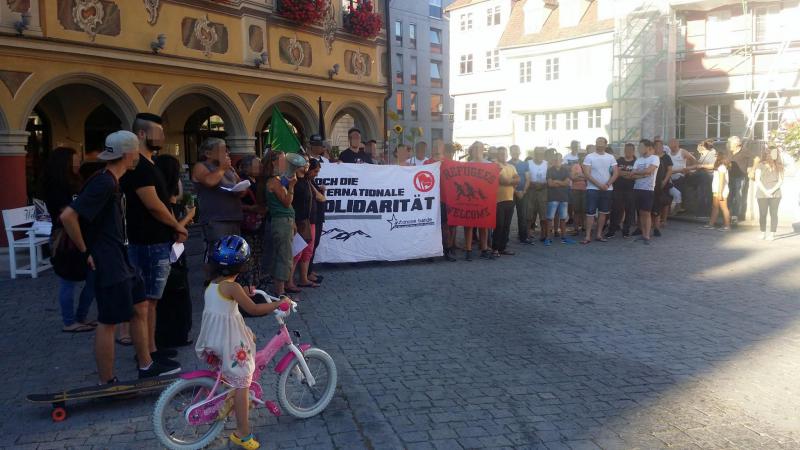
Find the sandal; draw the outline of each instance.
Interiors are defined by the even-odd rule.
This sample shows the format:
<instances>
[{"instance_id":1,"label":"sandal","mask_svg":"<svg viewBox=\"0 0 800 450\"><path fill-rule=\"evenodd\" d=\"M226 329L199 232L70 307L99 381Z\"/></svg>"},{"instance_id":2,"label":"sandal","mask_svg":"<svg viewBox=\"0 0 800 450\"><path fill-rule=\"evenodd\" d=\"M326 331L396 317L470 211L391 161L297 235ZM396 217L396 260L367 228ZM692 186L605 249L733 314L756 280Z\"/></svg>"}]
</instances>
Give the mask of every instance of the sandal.
<instances>
[{"instance_id":1,"label":"sandal","mask_svg":"<svg viewBox=\"0 0 800 450\"><path fill-rule=\"evenodd\" d=\"M285 292L289 293L293 293L295 294L300 293L303 291L299 288L285 287Z\"/></svg>"},{"instance_id":2,"label":"sandal","mask_svg":"<svg viewBox=\"0 0 800 450\"><path fill-rule=\"evenodd\" d=\"M78 333L94 331L96 328L85 324L78 323L80 322L76 322L71 325L63 327L61 332L72 333Z\"/></svg>"},{"instance_id":3,"label":"sandal","mask_svg":"<svg viewBox=\"0 0 800 450\"><path fill-rule=\"evenodd\" d=\"M131 336L124 336L115 339L115 342L120 345L125 346L130 346L133 344Z\"/></svg>"},{"instance_id":4,"label":"sandal","mask_svg":"<svg viewBox=\"0 0 800 450\"><path fill-rule=\"evenodd\" d=\"M312 282L305 284L298 284L297 286L300 288L316 288L320 287L320 285L316 283Z\"/></svg>"},{"instance_id":5,"label":"sandal","mask_svg":"<svg viewBox=\"0 0 800 450\"><path fill-rule=\"evenodd\" d=\"M580 242L582 245L586 245L592 242L590 241L592 240L590 240L585 239Z\"/></svg>"},{"instance_id":6,"label":"sandal","mask_svg":"<svg viewBox=\"0 0 800 450\"><path fill-rule=\"evenodd\" d=\"M324 276L315 274L311 274L310 276L309 274L309 280L316 283L320 283L324 280ZM313 280L312 278L313 276Z\"/></svg>"},{"instance_id":7,"label":"sandal","mask_svg":"<svg viewBox=\"0 0 800 450\"><path fill-rule=\"evenodd\" d=\"M608 239L601 237L600 237L595 240L598 242L604 243L608 242Z\"/></svg>"}]
</instances>

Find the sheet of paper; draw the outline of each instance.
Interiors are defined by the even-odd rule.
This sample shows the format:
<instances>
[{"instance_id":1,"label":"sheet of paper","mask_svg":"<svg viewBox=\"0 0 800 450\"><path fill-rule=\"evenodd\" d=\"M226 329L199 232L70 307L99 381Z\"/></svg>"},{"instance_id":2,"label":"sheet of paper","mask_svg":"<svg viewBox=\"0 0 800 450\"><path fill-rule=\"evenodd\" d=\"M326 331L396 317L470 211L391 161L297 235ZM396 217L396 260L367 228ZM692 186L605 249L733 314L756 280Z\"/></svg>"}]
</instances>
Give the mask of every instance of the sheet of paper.
<instances>
[{"instance_id":1,"label":"sheet of paper","mask_svg":"<svg viewBox=\"0 0 800 450\"><path fill-rule=\"evenodd\" d=\"M236 193L245 191L247 189L251 186L251 182L248 180L243 180L233 186L222 186L221 189L231 192L236 192Z\"/></svg>"},{"instance_id":2,"label":"sheet of paper","mask_svg":"<svg viewBox=\"0 0 800 450\"><path fill-rule=\"evenodd\" d=\"M296 256L303 251L303 250L307 245L307 243L298 232L294 237L292 245L292 251L293 257Z\"/></svg>"},{"instance_id":3,"label":"sheet of paper","mask_svg":"<svg viewBox=\"0 0 800 450\"><path fill-rule=\"evenodd\" d=\"M183 253L185 249L185 247L183 243L174 243L172 246L170 253L170 262L173 263L177 262L177 261Z\"/></svg>"}]
</instances>

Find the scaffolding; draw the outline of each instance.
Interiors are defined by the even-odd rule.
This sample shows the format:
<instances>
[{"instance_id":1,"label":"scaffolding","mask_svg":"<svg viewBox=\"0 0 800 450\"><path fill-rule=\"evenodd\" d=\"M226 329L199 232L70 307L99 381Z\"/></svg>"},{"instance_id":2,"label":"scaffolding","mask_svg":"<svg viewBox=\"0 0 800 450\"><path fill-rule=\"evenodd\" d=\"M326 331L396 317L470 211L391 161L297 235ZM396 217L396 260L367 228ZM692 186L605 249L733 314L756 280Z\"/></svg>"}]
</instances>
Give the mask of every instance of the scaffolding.
<instances>
[{"instance_id":1,"label":"scaffolding","mask_svg":"<svg viewBox=\"0 0 800 450\"><path fill-rule=\"evenodd\" d=\"M675 22L665 1L624 1L616 2L612 96L611 144L618 150L627 142L635 142L644 137L651 138L657 134L667 139L674 132L675 116Z\"/></svg>"}]
</instances>

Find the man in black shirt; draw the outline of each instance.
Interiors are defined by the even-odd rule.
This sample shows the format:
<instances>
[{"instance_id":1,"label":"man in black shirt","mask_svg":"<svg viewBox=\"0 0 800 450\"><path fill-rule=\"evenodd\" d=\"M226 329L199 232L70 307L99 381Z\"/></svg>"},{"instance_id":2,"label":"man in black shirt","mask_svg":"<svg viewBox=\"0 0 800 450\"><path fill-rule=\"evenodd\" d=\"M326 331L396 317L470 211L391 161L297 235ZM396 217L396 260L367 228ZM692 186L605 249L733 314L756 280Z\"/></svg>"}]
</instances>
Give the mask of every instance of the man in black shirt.
<instances>
[{"instance_id":1,"label":"man in black shirt","mask_svg":"<svg viewBox=\"0 0 800 450\"><path fill-rule=\"evenodd\" d=\"M163 364L178 367L178 363L167 358L177 356L174 350L157 350L155 342L156 303L162 296L170 270L170 253L173 242L184 242L188 236L187 230L178 222L167 206L171 197L162 174L155 166L152 159L154 153L161 149L164 139L164 134L160 117L154 114L142 113L137 115L133 125L133 130L139 141L140 158L135 170L126 174L120 182L127 199L127 215L129 222L129 241L128 254L132 264L143 277L145 285L145 299L148 308L147 321L148 343L152 357Z\"/></svg>"},{"instance_id":2,"label":"man in black shirt","mask_svg":"<svg viewBox=\"0 0 800 450\"><path fill-rule=\"evenodd\" d=\"M362 163L373 164L372 158L365 152L361 148L362 143L360 130L356 128L351 128L348 132L349 148L340 153L339 160L344 163Z\"/></svg>"},{"instance_id":3,"label":"man in black shirt","mask_svg":"<svg viewBox=\"0 0 800 450\"><path fill-rule=\"evenodd\" d=\"M140 302L144 297L144 284L131 265L125 248L126 238L125 195L120 191L118 181L126 172L136 167L139 157L137 136L127 131L119 131L107 136L104 151L98 157L107 162L107 168L91 179L75 201L62 212L59 218L70 238L85 256L89 269L95 271L95 294L97 303L99 324L96 329L95 352L99 378L102 384L115 382L114 369L114 335L116 325L130 321L133 340L140 364L139 377L143 378L174 373L180 370L152 361L148 347L146 321L148 311L146 303Z\"/></svg>"},{"instance_id":4,"label":"man in black shirt","mask_svg":"<svg viewBox=\"0 0 800 450\"><path fill-rule=\"evenodd\" d=\"M671 206L672 198L669 192L671 185L670 181L671 179L673 162L668 153L664 149L665 147L662 140L657 136L654 141L655 155L659 157L660 161L656 176L656 182L654 192L654 200L652 212L653 218L653 236L660 237L661 233L660 229L666 224L667 217Z\"/></svg>"},{"instance_id":5,"label":"man in black shirt","mask_svg":"<svg viewBox=\"0 0 800 450\"><path fill-rule=\"evenodd\" d=\"M623 238L630 237L630 227L635 222L636 214L634 191L634 179L630 177L636 160L635 151L635 146L631 143L626 143L624 147L624 155L616 160L621 174L614 183L614 188L612 198L611 222L609 226L609 230L605 236L607 238L612 238L621 227Z\"/></svg>"}]
</instances>

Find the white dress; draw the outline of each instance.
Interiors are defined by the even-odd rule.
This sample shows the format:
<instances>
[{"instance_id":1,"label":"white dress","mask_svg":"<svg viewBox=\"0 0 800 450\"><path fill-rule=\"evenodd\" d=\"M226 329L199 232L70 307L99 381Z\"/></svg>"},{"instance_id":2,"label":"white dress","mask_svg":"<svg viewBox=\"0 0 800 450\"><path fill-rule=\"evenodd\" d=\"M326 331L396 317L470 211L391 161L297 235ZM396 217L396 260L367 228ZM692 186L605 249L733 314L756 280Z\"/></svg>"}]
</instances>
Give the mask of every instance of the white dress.
<instances>
[{"instance_id":1,"label":"white dress","mask_svg":"<svg viewBox=\"0 0 800 450\"><path fill-rule=\"evenodd\" d=\"M224 379L230 385L235 388L246 388L250 386L255 366L254 357L256 351L253 332L247 326L238 308L238 304L234 299L225 297L221 294L217 283L211 283L206 289L204 295L204 308L200 333L197 339L195 349L198 357L205 362L208 355L214 354L219 360Z\"/></svg>"},{"instance_id":2,"label":"white dress","mask_svg":"<svg viewBox=\"0 0 800 450\"><path fill-rule=\"evenodd\" d=\"M728 171L726 165L721 165L716 169L714 170L712 182L712 194L720 197L726 200L729 194L728 176ZM724 185L722 187L722 192L720 192L720 181L722 181Z\"/></svg>"}]
</instances>

